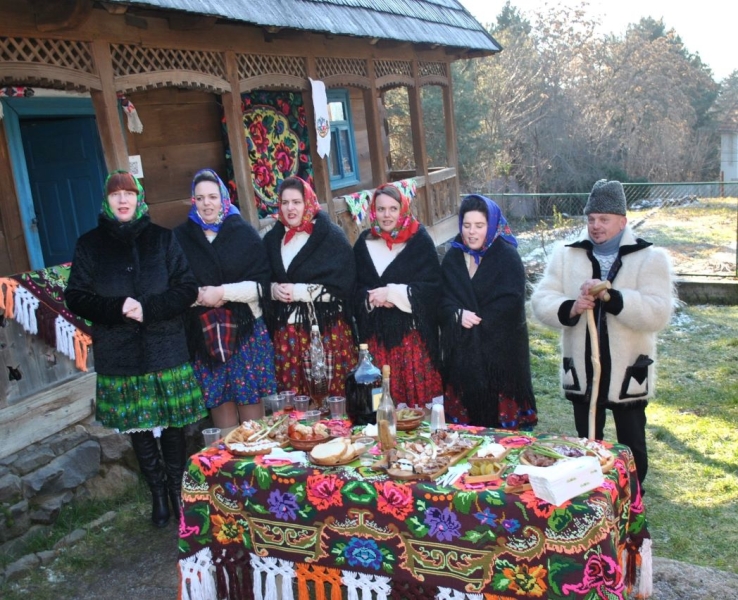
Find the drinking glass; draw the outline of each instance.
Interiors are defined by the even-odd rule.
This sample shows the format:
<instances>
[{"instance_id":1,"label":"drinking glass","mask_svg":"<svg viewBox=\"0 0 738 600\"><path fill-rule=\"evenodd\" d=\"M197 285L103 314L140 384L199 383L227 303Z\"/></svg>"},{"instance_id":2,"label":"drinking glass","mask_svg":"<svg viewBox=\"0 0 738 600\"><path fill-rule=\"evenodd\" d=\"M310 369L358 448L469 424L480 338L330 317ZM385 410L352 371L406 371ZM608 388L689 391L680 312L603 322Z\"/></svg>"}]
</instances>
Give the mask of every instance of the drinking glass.
<instances>
[{"instance_id":1,"label":"drinking glass","mask_svg":"<svg viewBox=\"0 0 738 600\"><path fill-rule=\"evenodd\" d=\"M310 397L306 395L299 395L294 397L294 405L295 411L299 413L303 413L308 410L310 402Z\"/></svg>"},{"instance_id":2,"label":"drinking glass","mask_svg":"<svg viewBox=\"0 0 738 600\"><path fill-rule=\"evenodd\" d=\"M377 458L369 452L377 442L373 437L362 437L355 440L355 444L363 446L359 459L362 466L371 466Z\"/></svg>"},{"instance_id":3,"label":"drinking glass","mask_svg":"<svg viewBox=\"0 0 738 600\"><path fill-rule=\"evenodd\" d=\"M202 430L202 433L205 446L210 446L216 442L221 438L221 428L207 428Z\"/></svg>"},{"instance_id":4,"label":"drinking glass","mask_svg":"<svg viewBox=\"0 0 738 600\"><path fill-rule=\"evenodd\" d=\"M345 397L337 396L332 397L328 398L328 405L330 410L331 418L336 419L343 418L345 415L345 409L346 401Z\"/></svg>"},{"instance_id":5,"label":"drinking glass","mask_svg":"<svg viewBox=\"0 0 738 600\"><path fill-rule=\"evenodd\" d=\"M316 423L320 420L321 414L321 410L307 410L303 415L303 421L308 425L312 425Z\"/></svg>"}]
</instances>

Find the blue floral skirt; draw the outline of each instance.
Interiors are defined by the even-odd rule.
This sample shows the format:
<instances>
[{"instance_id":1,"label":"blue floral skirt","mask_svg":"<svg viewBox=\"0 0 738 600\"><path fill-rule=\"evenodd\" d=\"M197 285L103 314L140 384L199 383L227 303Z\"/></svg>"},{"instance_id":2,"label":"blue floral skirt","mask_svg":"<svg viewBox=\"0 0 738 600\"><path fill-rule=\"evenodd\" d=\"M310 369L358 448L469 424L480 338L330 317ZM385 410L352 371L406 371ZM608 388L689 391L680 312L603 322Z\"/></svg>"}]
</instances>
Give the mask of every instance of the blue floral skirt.
<instances>
[{"instance_id":1,"label":"blue floral skirt","mask_svg":"<svg viewBox=\"0 0 738 600\"><path fill-rule=\"evenodd\" d=\"M148 430L157 427L182 427L195 422L207 416L200 389L192 368L188 362L176 367L141 375L123 376L97 375L96 392L96 417L103 425L123 432L133 430Z\"/></svg>"},{"instance_id":2,"label":"blue floral skirt","mask_svg":"<svg viewBox=\"0 0 738 600\"><path fill-rule=\"evenodd\" d=\"M209 410L228 402L233 402L239 405L259 403L261 397L275 393L277 388L275 379L274 350L263 320L259 318L255 322L252 334L249 338L243 340L240 349L235 352L228 361L213 368L198 359L193 365L205 399L205 405Z\"/></svg>"}]
</instances>

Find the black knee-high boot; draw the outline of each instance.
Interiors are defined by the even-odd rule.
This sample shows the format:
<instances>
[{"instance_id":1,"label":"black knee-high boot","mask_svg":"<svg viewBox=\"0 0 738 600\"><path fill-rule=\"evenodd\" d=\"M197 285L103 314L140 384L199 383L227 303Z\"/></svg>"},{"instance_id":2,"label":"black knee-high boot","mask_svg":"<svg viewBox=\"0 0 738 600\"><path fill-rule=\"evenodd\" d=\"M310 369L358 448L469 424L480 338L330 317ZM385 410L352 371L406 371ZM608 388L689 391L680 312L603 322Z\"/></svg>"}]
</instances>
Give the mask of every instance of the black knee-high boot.
<instances>
[{"instance_id":1,"label":"black knee-high boot","mask_svg":"<svg viewBox=\"0 0 738 600\"><path fill-rule=\"evenodd\" d=\"M167 487L170 501L173 512L176 518L179 519L181 512L181 490L183 474L185 469L187 456L186 453L186 442L184 428L178 428L170 427L163 430L160 440L162 453L164 460L167 477Z\"/></svg>"},{"instance_id":2,"label":"black knee-high boot","mask_svg":"<svg viewBox=\"0 0 738 600\"><path fill-rule=\"evenodd\" d=\"M151 517L153 524L157 527L164 527L170 519L170 512L167 500L167 492L164 471L160 463L160 455L157 441L150 430L131 434L132 443L141 471L151 491L152 497L152 510Z\"/></svg>"}]
</instances>

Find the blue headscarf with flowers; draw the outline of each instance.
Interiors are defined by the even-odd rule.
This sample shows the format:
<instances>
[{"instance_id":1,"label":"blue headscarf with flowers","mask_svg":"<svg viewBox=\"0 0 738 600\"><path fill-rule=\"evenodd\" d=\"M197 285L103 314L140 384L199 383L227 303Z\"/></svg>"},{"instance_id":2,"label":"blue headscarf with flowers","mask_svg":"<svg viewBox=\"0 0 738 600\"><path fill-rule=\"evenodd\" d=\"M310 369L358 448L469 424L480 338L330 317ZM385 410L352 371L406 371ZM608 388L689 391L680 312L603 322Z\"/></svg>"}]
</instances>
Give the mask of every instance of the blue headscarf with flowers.
<instances>
[{"instance_id":1,"label":"blue headscarf with flowers","mask_svg":"<svg viewBox=\"0 0 738 600\"><path fill-rule=\"evenodd\" d=\"M517 248L518 244L512 233L508 223L502 214L500 208L495 202L488 198L480 195L473 194L466 196L462 202L459 213L459 230L461 234L461 241L455 241L451 243L452 247L458 248L464 252L470 254L474 259L476 264L478 264L487 251L498 237ZM486 205L487 209L486 213L488 226L486 237L482 247L478 250L474 250L470 248L463 243L463 213L461 209L466 201L473 198L481 199Z\"/></svg>"},{"instance_id":2,"label":"blue headscarf with flowers","mask_svg":"<svg viewBox=\"0 0 738 600\"><path fill-rule=\"evenodd\" d=\"M218 232L223 221L227 217L234 214L240 214L238 208L231 203L229 191L224 183L214 170L206 168L197 172L193 178L191 189L191 206L188 217L202 228L216 232ZM195 186L202 181L212 181L218 183L221 199L221 208L219 212L217 220L213 223L205 223L197 210L195 195ZM200 175L207 175L211 177L198 180Z\"/></svg>"}]
</instances>

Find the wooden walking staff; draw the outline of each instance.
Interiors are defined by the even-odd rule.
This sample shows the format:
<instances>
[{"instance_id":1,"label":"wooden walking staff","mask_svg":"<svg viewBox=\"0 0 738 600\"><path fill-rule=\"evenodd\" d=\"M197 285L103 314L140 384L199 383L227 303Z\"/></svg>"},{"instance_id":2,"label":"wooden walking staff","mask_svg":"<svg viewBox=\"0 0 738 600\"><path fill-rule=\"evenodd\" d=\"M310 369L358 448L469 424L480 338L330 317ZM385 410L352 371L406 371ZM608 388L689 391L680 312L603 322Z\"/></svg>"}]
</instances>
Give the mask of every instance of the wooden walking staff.
<instances>
[{"instance_id":1,"label":"wooden walking staff","mask_svg":"<svg viewBox=\"0 0 738 600\"><path fill-rule=\"evenodd\" d=\"M598 332L595 321L593 309L587 309L587 323L591 348L591 359L593 367L593 373L592 386L590 391L588 423L588 440L595 440L595 432L596 412L601 374L601 369ZM589 295L596 297L599 293L612 287L610 281L604 281L590 288ZM609 301L610 295L606 292L601 299L603 301Z\"/></svg>"}]
</instances>

